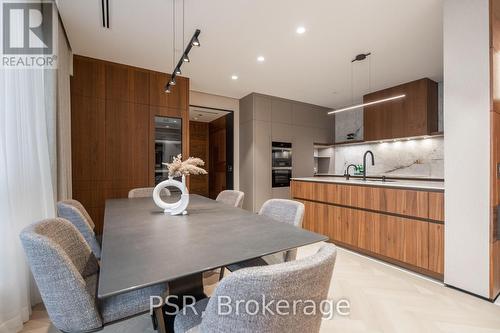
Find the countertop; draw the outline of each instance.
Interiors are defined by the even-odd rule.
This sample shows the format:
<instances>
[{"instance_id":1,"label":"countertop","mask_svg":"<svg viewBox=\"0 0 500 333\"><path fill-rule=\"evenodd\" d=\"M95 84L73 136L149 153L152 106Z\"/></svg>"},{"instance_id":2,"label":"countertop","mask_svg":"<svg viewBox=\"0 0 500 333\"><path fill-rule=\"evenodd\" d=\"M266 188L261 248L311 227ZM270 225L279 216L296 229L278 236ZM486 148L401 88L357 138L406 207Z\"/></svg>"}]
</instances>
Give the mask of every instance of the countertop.
<instances>
[{"instance_id":1,"label":"countertop","mask_svg":"<svg viewBox=\"0 0 500 333\"><path fill-rule=\"evenodd\" d=\"M350 185L367 186L408 189L434 191L439 192L444 191L444 181L431 181L423 179L421 180L409 180L389 179L384 182L380 180L370 179L364 180L357 178L352 178L349 180L339 177L333 177L322 176L318 177L291 178L293 180L326 183L347 184Z\"/></svg>"}]
</instances>

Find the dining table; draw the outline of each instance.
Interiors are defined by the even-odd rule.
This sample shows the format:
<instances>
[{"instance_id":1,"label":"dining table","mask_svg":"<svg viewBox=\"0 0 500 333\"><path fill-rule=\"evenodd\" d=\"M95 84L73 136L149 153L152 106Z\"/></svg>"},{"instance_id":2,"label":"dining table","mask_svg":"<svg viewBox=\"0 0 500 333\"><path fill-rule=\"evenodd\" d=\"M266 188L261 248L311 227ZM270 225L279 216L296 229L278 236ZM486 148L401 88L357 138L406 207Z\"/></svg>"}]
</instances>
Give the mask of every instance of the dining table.
<instances>
[{"instance_id":1,"label":"dining table","mask_svg":"<svg viewBox=\"0 0 500 333\"><path fill-rule=\"evenodd\" d=\"M187 214L174 216L164 213L162 209L156 206L151 197L110 199L106 200L102 241L102 247L97 297L101 300L127 292L161 283L168 283L169 295L191 295L198 299L206 297L203 291L203 272L212 270L256 258L327 240L327 237L271 218L225 204L196 194L190 194ZM156 320L160 331L173 331L173 317L164 315Z\"/></svg>"}]
</instances>

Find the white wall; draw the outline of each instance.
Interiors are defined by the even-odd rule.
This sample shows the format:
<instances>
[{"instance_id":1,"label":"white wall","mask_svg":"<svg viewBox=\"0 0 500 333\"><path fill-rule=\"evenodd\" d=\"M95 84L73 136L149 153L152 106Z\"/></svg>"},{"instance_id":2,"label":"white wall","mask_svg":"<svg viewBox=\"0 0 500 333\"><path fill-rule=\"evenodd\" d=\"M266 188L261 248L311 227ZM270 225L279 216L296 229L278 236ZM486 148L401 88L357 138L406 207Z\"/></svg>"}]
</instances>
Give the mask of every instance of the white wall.
<instances>
[{"instance_id":1,"label":"white wall","mask_svg":"<svg viewBox=\"0 0 500 333\"><path fill-rule=\"evenodd\" d=\"M240 169L239 164L239 100L237 99L195 91L190 91L190 105L194 105L206 107L218 108L228 110L232 110L234 114L234 153L233 151L234 159L233 163L234 189L239 191L239 173Z\"/></svg>"},{"instance_id":2,"label":"white wall","mask_svg":"<svg viewBox=\"0 0 500 333\"><path fill-rule=\"evenodd\" d=\"M445 163L444 169L445 179L445 283L485 297L489 297L489 210L490 140L489 35L489 7L488 0L445 0L444 7L444 118L445 141L444 145Z\"/></svg>"}]
</instances>

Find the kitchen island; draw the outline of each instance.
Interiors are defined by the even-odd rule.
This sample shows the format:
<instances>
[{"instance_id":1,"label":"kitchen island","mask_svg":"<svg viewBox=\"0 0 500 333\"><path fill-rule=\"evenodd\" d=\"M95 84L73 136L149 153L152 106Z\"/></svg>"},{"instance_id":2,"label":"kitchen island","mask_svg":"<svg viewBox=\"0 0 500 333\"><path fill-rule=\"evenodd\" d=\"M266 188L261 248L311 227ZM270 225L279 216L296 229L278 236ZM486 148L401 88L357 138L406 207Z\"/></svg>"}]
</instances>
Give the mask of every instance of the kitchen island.
<instances>
[{"instance_id":1,"label":"kitchen island","mask_svg":"<svg viewBox=\"0 0 500 333\"><path fill-rule=\"evenodd\" d=\"M293 178L291 184L291 197L305 204L304 228L327 236L335 244L400 266L441 280L444 272L444 182L419 180L401 180L389 179L384 182L380 180L353 178L349 180L339 177L309 177L305 178Z\"/></svg>"}]
</instances>

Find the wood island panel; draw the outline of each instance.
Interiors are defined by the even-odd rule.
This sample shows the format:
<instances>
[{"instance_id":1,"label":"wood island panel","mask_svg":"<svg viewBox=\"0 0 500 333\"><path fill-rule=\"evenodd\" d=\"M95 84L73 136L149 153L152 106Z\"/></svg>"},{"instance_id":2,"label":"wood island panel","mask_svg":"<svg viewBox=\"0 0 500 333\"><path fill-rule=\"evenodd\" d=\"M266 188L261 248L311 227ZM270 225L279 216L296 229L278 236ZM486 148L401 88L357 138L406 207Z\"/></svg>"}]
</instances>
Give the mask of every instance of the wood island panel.
<instances>
[{"instance_id":1,"label":"wood island panel","mask_svg":"<svg viewBox=\"0 0 500 333\"><path fill-rule=\"evenodd\" d=\"M444 194L440 192L430 192L423 190L397 189L371 186L364 186L293 180L291 194L293 198L305 204L304 228L327 236L333 242L359 252L370 255L442 280L444 269L444 225L440 222L444 221Z\"/></svg>"},{"instance_id":2,"label":"wood island panel","mask_svg":"<svg viewBox=\"0 0 500 333\"><path fill-rule=\"evenodd\" d=\"M433 223L429 223L429 270L436 272L440 274L444 274L444 225Z\"/></svg>"},{"instance_id":3,"label":"wood island panel","mask_svg":"<svg viewBox=\"0 0 500 333\"><path fill-rule=\"evenodd\" d=\"M444 193L436 192L433 192L429 193L429 219L435 220L438 221L444 221Z\"/></svg>"}]
</instances>

